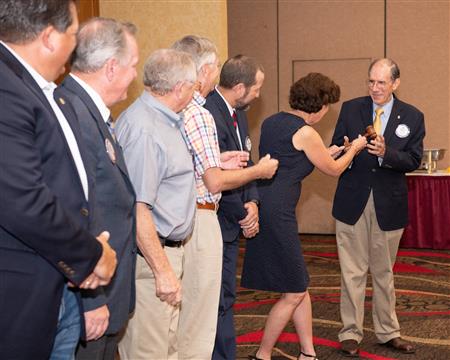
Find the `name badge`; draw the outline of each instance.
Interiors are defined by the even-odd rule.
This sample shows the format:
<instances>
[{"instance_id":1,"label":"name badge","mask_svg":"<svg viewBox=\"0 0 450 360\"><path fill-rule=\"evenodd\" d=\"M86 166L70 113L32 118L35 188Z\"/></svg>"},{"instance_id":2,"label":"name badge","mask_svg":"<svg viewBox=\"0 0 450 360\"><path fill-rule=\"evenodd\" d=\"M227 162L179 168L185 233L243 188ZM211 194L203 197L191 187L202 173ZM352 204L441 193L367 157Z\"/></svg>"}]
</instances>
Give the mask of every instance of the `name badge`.
<instances>
[{"instance_id":1,"label":"name badge","mask_svg":"<svg viewBox=\"0 0 450 360\"><path fill-rule=\"evenodd\" d=\"M404 138L408 137L410 133L410 129L407 125L403 124L399 124L395 131L395 134L400 138Z\"/></svg>"},{"instance_id":2,"label":"name badge","mask_svg":"<svg viewBox=\"0 0 450 360\"><path fill-rule=\"evenodd\" d=\"M248 152L250 152L252 147L252 143L250 138L248 135L245 140L245 145Z\"/></svg>"}]
</instances>

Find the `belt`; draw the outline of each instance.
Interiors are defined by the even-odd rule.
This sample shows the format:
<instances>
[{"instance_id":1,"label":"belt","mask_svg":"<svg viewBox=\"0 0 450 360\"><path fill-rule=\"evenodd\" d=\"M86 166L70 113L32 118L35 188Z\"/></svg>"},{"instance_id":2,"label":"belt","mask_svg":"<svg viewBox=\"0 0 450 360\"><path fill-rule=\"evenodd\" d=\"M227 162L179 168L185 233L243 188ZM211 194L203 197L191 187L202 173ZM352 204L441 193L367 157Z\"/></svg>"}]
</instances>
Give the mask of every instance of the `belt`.
<instances>
[{"instance_id":1,"label":"belt","mask_svg":"<svg viewBox=\"0 0 450 360\"><path fill-rule=\"evenodd\" d=\"M214 203L205 202L207 203L203 204L199 203L196 204L198 209L202 209L206 210L217 211L218 207L218 204Z\"/></svg>"},{"instance_id":2,"label":"belt","mask_svg":"<svg viewBox=\"0 0 450 360\"><path fill-rule=\"evenodd\" d=\"M182 246L184 243L184 241L176 241L165 239L160 238L162 248L163 247L178 248ZM143 257L143 255L139 248L137 248L137 254Z\"/></svg>"},{"instance_id":3,"label":"belt","mask_svg":"<svg viewBox=\"0 0 450 360\"><path fill-rule=\"evenodd\" d=\"M162 241L165 242L161 245L164 247L178 248L182 246L184 243L184 241L176 241L165 239Z\"/></svg>"}]
</instances>

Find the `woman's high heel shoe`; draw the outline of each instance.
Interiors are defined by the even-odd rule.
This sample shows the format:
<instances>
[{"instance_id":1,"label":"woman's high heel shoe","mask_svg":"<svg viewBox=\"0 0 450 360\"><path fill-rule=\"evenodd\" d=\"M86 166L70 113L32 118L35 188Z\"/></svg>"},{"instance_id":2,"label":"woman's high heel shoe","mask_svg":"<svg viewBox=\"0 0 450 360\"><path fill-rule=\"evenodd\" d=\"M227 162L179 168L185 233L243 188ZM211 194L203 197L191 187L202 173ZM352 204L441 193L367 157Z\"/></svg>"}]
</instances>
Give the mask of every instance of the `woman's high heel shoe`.
<instances>
[{"instance_id":1,"label":"woman's high heel shoe","mask_svg":"<svg viewBox=\"0 0 450 360\"><path fill-rule=\"evenodd\" d=\"M313 360L320 360L315 356L317 355L312 355L306 354L301 351L299 356L298 359L300 360L300 357L303 355L305 357L311 358Z\"/></svg>"},{"instance_id":2,"label":"woman's high heel shoe","mask_svg":"<svg viewBox=\"0 0 450 360\"><path fill-rule=\"evenodd\" d=\"M255 355L248 355L248 359L251 360L263 360L261 359L256 356L256 352Z\"/></svg>"}]
</instances>

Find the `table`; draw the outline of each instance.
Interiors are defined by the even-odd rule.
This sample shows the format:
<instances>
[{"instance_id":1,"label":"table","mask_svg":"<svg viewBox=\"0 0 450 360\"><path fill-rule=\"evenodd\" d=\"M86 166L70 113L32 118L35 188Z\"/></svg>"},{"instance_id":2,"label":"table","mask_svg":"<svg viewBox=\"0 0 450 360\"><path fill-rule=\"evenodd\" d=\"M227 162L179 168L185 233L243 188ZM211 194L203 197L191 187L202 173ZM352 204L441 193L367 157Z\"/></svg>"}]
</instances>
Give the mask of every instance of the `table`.
<instances>
[{"instance_id":1,"label":"table","mask_svg":"<svg viewBox=\"0 0 450 360\"><path fill-rule=\"evenodd\" d=\"M440 172L430 174L414 172L407 174L409 223L406 227L400 243L400 247L443 249L450 249L450 173Z\"/></svg>"}]
</instances>

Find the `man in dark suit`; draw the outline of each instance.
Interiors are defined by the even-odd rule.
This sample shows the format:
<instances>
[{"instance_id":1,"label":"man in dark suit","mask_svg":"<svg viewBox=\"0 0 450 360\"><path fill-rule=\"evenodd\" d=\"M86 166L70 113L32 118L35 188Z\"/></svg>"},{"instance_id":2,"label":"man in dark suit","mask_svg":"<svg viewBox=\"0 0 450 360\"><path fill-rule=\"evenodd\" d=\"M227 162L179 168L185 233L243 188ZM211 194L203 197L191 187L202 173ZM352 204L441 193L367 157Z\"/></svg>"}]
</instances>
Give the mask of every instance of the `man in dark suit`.
<instances>
[{"instance_id":1,"label":"man in dark suit","mask_svg":"<svg viewBox=\"0 0 450 360\"><path fill-rule=\"evenodd\" d=\"M376 137L340 177L334 200L333 215L336 219L336 233L341 271L341 316L343 327L339 334L343 355L350 357L358 357L358 345L363 337L364 304L367 275L369 269L372 277L374 330L379 342L395 350L405 353L414 353L414 346L400 338L400 329L395 310L396 299L394 285L393 268L402 232L408 220L407 187L405 173L415 170L421 161L425 131L423 114L414 107L399 100L393 93L400 84L400 72L396 63L389 59L377 59L369 66L369 96L353 99L343 104L332 141L333 144L342 145L345 137L352 139L363 133L368 125L373 125L377 133Z\"/></svg>"},{"instance_id":2,"label":"man in dark suit","mask_svg":"<svg viewBox=\"0 0 450 360\"><path fill-rule=\"evenodd\" d=\"M91 289L108 283L114 273L116 262L114 251L107 245L108 233L101 234L97 239L86 230L89 211L88 200L89 190L87 177L77 140L78 132L72 118L66 118L59 110L53 97L54 79L62 73L64 65L75 45L75 36L78 26L75 3L70 0L38 0L33 2L22 0L2 0L0 4L0 99L1 103L0 122L0 253L0 357L6 359L49 359L54 340L58 318L65 310L60 306L65 282Z\"/></svg>"},{"instance_id":3,"label":"man in dark suit","mask_svg":"<svg viewBox=\"0 0 450 360\"><path fill-rule=\"evenodd\" d=\"M259 199L255 182L252 182L244 186L231 190L222 192L222 197L219 204L218 217L222 233L223 245L222 282L221 290L216 338L212 359L236 359L236 346L232 307L235 301L236 275L236 270L239 246L239 236L242 229L244 237L251 238L259 231L258 210ZM213 116L217 129L220 151L242 150L251 151L251 145L245 111L253 100L259 97L264 78L262 66L256 63L254 59L242 55L238 55L227 60L221 71L219 85L207 98L205 107Z\"/></svg>"},{"instance_id":4,"label":"man in dark suit","mask_svg":"<svg viewBox=\"0 0 450 360\"><path fill-rule=\"evenodd\" d=\"M77 46L72 57L72 70L55 93L57 99L70 103L75 110L86 149L87 156L86 171L93 179L92 194L90 198L91 210L89 229L93 235L107 228L111 234L109 243L118 255L118 266L113 280L109 286L81 292L86 329L86 340L80 343L76 355L76 359L113 359L117 350L117 335L124 326L134 308L135 298L134 276L136 257L135 230L135 198L121 149L115 138L110 120L110 107L126 98L128 86L136 78L136 66L138 62L138 49L134 35L136 31L135 25L124 24L112 19L93 18L80 27L77 37ZM60 106L64 110L68 106Z\"/></svg>"}]
</instances>

